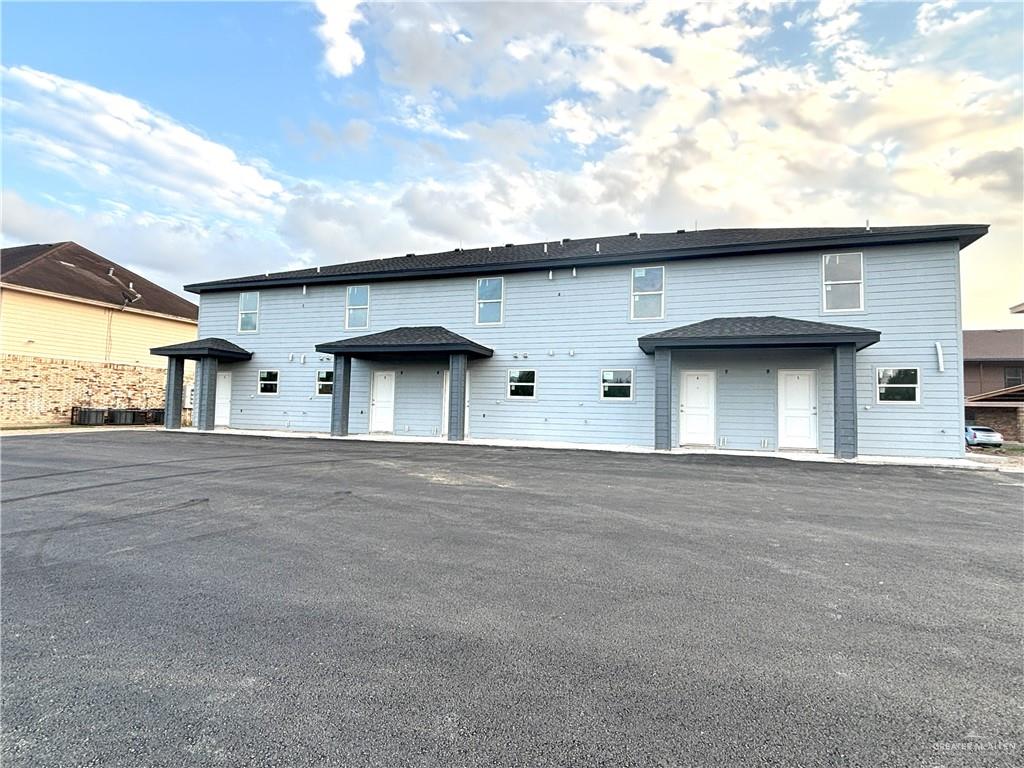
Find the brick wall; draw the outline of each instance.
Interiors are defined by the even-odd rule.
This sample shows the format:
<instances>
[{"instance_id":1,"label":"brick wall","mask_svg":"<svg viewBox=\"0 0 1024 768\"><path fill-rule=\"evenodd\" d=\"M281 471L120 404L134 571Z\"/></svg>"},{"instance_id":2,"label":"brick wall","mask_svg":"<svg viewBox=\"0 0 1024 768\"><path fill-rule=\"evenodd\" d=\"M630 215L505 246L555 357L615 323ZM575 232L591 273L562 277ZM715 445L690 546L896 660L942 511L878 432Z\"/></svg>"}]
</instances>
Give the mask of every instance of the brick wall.
<instances>
[{"instance_id":1,"label":"brick wall","mask_svg":"<svg viewBox=\"0 0 1024 768\"><path fill-rule=\"evenodd\" d=\"M157 408L163 406L167 369L151 367L3 354L0 358L0 424L5 426L69 424L72 406L127 408ZM187 374L186 386L193 377Z\"/></svg>"},{"instance_id":2,"label":"brick wall","mask_svg":"<svg viewBox=\"0 0 1024 768\"><path fill-rule=\"evenodd\" d=\"M976 408L966 407L965 412L965 421L969 425L987 426L1001 433L1005 440L1013 442L1024 442L1024 408L1014 407L992 407Z\"/></svg>"}]
</instances>

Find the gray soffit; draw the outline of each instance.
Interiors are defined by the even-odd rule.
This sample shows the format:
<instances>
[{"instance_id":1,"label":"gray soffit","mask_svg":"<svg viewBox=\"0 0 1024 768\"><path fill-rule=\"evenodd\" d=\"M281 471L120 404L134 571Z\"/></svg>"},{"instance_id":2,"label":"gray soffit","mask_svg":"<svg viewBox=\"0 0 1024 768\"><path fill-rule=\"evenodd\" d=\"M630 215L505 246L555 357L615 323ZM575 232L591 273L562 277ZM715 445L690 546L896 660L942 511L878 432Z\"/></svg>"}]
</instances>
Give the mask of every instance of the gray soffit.
<instances>
[{"instance_id":1,"label":"gray soffit","mask_svg":"<svg viewBox=\"0 0 1024 768\"><path fill-rule=\"evenodd\" d=\"M789 347L814 347L853 343L859 350L878 342L881 334L875 330L773 316L760 317L731 317L715 318L642 336L637 340L644 353L651 354L658 348Z\"/></svg>"},{"instance_id":2,"label":"gray soffit","mask_svg":"<svg viewBox=\"0 0 1024 768\"><path fill-rule=\"evenodd\" d=\"M252 358L252 353L227 340L216 338L206 338L167 346L150 349L151 354L161 356L185 358L189 359L214 358L224 361L237 361L248 360Z\"/></svg>"},{"instance_id":3,"label":"gray soffit","mask_svg":"<svg viewBox=\"0 0 1024 768\"><path fill-rule=\"evenodd\" d=\"M665 261L713 256L756 255L801 250L828 250L887 245L944 241L957 241L962 249L988 233L988 224L951 225L889 227L730 229L646 233L466 249L345 263L315 268L248 276L186 285L185 289L193 293L301 285L373 282L403 279L505 273L509 272Z\"/></svg>"},{"instance_id":4,"label":"gray soffit","mask_svg":"<svg viewBox=\"0 0 1024 768\"><path fill-rule=\"evenodd\" d=\"M318 344L316 348L317 352L355 357L366 357L428 355L463 353L475 358L492 357L493 350L440 326L424 326L420 327L400 327L377 333Z\"/></svg>"}]
</instances>

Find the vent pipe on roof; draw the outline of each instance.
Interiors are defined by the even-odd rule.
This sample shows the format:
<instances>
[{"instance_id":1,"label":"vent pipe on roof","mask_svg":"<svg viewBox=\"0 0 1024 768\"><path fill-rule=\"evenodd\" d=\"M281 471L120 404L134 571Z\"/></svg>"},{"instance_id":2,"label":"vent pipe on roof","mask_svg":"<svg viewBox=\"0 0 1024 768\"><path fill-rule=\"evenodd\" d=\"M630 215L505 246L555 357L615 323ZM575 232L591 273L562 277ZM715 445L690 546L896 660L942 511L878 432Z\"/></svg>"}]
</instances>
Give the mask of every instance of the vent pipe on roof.
<instances>
[{"instance_id":1,"label":"vent pipe on roof","mask_svg":"<svg viewBox=\"0 0 1024 768\"><path fill-rule=\"evenodd\" d=\"M866 231L870 232L871 230L870 223L869 219L866 219L865 226Z\"/></svg>"},{"instance_id":2,"label":"vent pipe on roof","mask_svg":"<svg viewBox=\"0 0 1024 768\"><path fill-rule=\"evenodd\" d=\"M110 267L108 270L108 276L112 277L114 274L114 267Z\"/></svg>"},{"instance_id":3,"label":"vent pipe on roof","mask_svg":"<svg viewBox=\"0 0 1024 768\"><path fill-rule=\"evenodd\" d=\"M600 244L599 242L595 244L595 249L596 253L600 253Z\"/></svg>"},{"instance_id":4,"label":"vent pipe on roof","mask_svg":"<svg viewBox=\"0 0 1024 768\"><path fill-rule=\"evenodd\" d=\"M133 281L129 281L129 282L128 286L129 290L134 290Z\"/></svg>"},{"instance_id":5,"label":"vent pipe on roof","mask_svg":"<svg viewBox=\"0 0 1024 768\"><path fill-rule=\"evenodd\" d=\"M317 274L319 274L321 271L321 267L319 266L317 266L316 269Z\"/></svg>"},{"instance_id":6,"label":"vent pipe on roof","mask_svg":"<svg viewBox=\"0 0 1024 768\"><path fill-rule=\"evenodd\" d=\"M546 255L548 252L548 245L549 244L545 243L543 245L543 251Z\"/></svg>"}]
</instances>

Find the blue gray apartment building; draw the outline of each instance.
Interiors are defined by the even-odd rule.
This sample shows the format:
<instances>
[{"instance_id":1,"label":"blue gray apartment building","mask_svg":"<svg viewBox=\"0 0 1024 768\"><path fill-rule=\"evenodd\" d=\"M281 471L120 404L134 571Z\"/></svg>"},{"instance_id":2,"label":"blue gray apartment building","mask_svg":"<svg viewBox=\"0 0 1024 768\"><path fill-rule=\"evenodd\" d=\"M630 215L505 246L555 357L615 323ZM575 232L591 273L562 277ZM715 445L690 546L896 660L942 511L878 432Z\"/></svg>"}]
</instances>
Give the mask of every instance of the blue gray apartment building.
<instances>
[{"instance_id":1,"label":"blue gray apartment building","mask_svg":"<svg viewBox=\"0 0 1024 768\"><path fill-rule=\"evenodd\" d=\"M193 421L198 429L290 430L343 436L375 433L439 438L599 444L670 449L680 446L759 451L810 451L850 458L860 455L955 457L963 455L963 386L959 251L987 233L985 224L867 228L727 229L610 236L415 254L186 285L200 298L199 340L152 350L168 357L167 428L180 428L184 360L197 360Z\"/></svg>"}]
</instances>

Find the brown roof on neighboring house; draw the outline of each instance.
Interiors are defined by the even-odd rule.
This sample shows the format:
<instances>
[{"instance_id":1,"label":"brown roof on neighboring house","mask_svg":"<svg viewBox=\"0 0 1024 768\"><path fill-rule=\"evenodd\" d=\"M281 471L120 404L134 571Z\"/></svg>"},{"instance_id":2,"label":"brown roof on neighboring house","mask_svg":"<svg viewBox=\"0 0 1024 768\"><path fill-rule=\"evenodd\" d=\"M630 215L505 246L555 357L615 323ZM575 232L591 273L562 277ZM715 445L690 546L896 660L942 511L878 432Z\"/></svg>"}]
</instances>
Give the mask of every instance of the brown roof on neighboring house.
<instances>
[{"instance_id":1,"label":"brown roof on neighboring house","mask_svg":"<svg viewBox=\"0 0 1024 768\"><path fill-rule=\"evenodd\" d=\"M161 287L141 276L71 241L49 244L38 244L7 248L0 250L0 279L3 283L65 296L172 316L194 321L198 319L198 307L191 302Z\"/></svg>"},{"instance_id":2,"label":"brown roof on neighboring house","mask_svg":"<svg viewBox=\"0 0 1024 768\"><path fill-rule=\"evenodd\" d=\"M1006 329L1002 330L963 330L964 361L984 361L988 360L997 361L1024 360L1024 329Z\"/></svg>"},{"instance_id":3,"label":"brown roof on neighboring house","mask_svg":"<svg viewBox=\"0 0 1024 768\"><path fill-rule=\"evenodd\" d=\"M978 394L966 398L966 405L993 404L1019 405L1024 403L1024 385L1017 385L1015 386Z\"/></svg>"}]
</instances>

